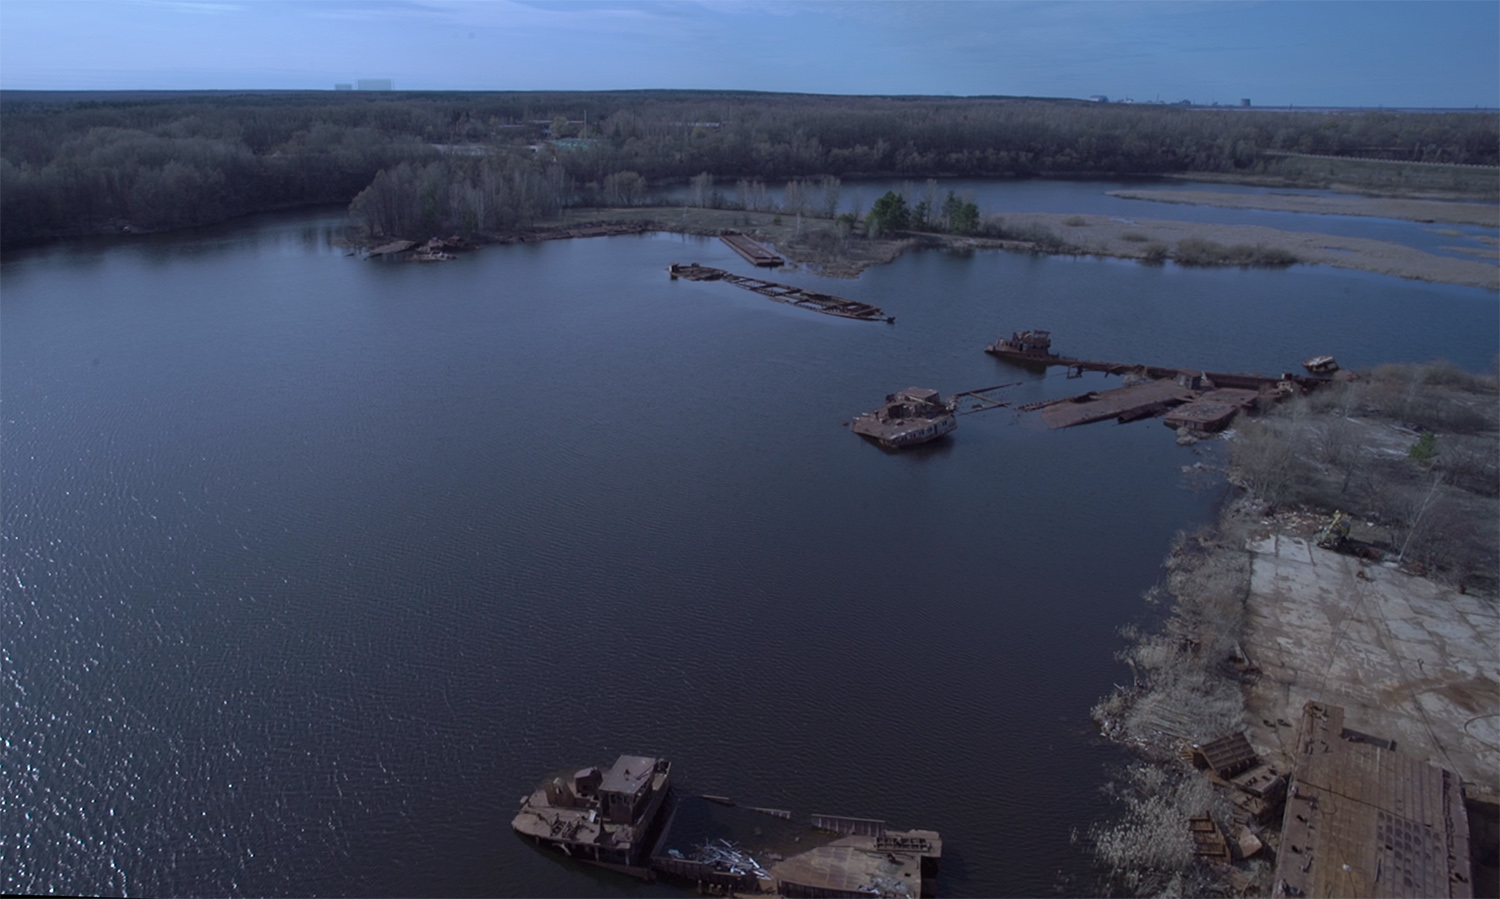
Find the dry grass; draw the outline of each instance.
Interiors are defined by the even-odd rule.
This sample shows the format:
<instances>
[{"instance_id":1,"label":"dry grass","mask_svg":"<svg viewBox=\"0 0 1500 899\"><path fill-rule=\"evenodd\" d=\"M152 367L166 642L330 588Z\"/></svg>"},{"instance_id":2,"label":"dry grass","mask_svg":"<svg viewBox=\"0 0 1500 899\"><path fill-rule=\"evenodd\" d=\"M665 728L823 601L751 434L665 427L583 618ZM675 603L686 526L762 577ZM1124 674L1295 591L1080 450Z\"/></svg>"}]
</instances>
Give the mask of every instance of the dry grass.
<instances>
[{"instance_id":1,"label":"dry grass","mask_svg":"<svg viewBox=\"0 0 1500 899\"><path fill-rule=\"evenodd\" d=\"M1442 362L1425 365L1384 365L1357 382L1329 386L1310 396L1281 405L1274 413L1239 426L1231 443L1232 479L1271 506L1298 506L1325 516L1338 508L1358 518L1354 536L1419 572L1446 583L1493 593L1500 585L1500 519L1494 500L1500 489L1500 412L1494 375L1474 375Z\"/></svg>"},{"instance_id":2,"label":"dry grass","mask_svg":"<svg viewBox=\"0 0 1500 899\"><path fill-rule=\"evenodd\" d=\"M1209 813L1222 825L1231 818L1232 808L1207 780L1185 766L1139 764L1130 766L1106 788L1122 807L1121 817L1113 822L1093 825L1087 835L1094 857L1106 867L1113 890L1130 896L1204 895L1216 879L1210 870L1198 861L1186 818Z\"/></svg>"},{"instance_id":3,"label":"dry grass","mask_svg":"<svg viewBox=\"0 0 1500 899\"><path fill-rule=\"evenodd\" d=\"M786 257L835 277L854 277L865 268L890 261L912 247L924 245L998 248L1060 254L1082 253L1139 260L1150 265L1166 261L1168 248L1186 240L1201 240L1231 248L1249 248L1248 260L1294 257L1302 262L1375 272L1419 280L1500 289L1500 268L1486 261L1440 256L1383 241L1279 230L1254 225L1219 225L1161 220L1124 221L1111 218L1038 213L1007 213L987 218L981 225L982 235L965 236L926 234L894 240L851 239L835 250L820 245L814 236L819 230L835 228L835 221L815 216L693 207L643 207L567 210L557 225L599 220L648 222L665 231L715 235L726 229L742 230L775 245ZM1087 223L1088 245L1082 248L1064 239L1059 230L1069 228L1069 220L1081 218Z\"/></svg>"}]
</instances>

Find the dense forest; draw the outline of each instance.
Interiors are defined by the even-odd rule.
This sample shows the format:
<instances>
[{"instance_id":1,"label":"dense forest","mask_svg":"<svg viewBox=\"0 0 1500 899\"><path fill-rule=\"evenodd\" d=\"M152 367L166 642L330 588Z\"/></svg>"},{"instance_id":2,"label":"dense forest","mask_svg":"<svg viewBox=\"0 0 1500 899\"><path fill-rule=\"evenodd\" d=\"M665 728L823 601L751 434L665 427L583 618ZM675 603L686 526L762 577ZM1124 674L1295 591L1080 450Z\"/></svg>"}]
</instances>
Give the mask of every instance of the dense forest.
<instances>
[{"instance_id":1,"label":"dense forest","mask_svg":"<svg viewBox=\"0 0 1500 899\"><path fill-rule=\"evenodd\" d=\"M1290 171L1288 154L1384 159L1449 166L1500 166L1500 118L1491 113L1303 112L999 98L861 97L712 92L639 91L591 93L0 93L0 241L10 244L55 236L173 228L208 223L255 211L303 205L351 202L354 219L375 234L415 236L454 231L479 234L525 227L571 205L638 205L654 185L698 179L736 187L710 191L702 202L745 203L763 181L871 176L928 177L1150 176L1171 173L1260 174Z\"/></svg>"}]
</instances>

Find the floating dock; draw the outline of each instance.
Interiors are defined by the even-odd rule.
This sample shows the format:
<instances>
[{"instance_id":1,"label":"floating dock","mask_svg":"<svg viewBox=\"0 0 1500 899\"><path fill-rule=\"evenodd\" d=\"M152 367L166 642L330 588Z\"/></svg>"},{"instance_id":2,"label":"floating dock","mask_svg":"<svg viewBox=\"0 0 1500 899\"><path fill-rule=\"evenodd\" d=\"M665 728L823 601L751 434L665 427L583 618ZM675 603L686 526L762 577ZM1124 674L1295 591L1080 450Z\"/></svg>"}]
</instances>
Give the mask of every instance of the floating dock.
<instances>
[{"instance_id":1,"label":"floating dock","mask_svg":"<svg viewBox=\"0 0 1500 899\"><path fill-rule=\"evenodd\" d=\"M735 274L719 269L695 264L672 263L668 270L672 281L681 278L693 281L723 281L761 294L775 301L830 315L864 321L880 321L894 323L894 316L888 316L879 308L872 305L819 292Z\"/></svg>"},{"instance_id":2,"label":"floating dock","mask_svg":"<svg viewBox=\"0 0 1500 899\"><path fill-rule=\"evenodd\" d=\"M721 235L720 239L753 265L760 267L778 267L785 264L784 258L772 252L761 244L742 234L735 232L729 232Z\"/></svg>"}]
</instances>

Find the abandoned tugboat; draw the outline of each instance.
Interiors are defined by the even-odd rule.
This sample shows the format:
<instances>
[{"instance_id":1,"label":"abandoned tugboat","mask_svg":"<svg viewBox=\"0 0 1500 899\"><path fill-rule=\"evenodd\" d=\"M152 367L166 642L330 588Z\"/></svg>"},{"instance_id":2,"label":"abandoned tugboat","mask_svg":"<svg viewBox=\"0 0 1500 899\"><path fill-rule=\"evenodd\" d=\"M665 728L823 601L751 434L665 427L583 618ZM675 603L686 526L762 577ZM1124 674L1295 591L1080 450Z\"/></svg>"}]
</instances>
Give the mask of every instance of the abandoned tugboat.
<instances>
[{"instance_id":1,"label":"abandoned tugboat","mask_svg":"<svg viewBox=\"0 0 1500 899\"><path fill-rule=\"evenodd\" d=\"M986 352L1012 361L1024 363L1058 364L1063 358L1050 350L1051 345L1050 330L1027 330L1013 333L1009 339L1000 339L986 347Z\"/></svg>"},{"instance_id":2,"label":"abandoned tugboat","mask_svg":"<svg viewBox=\"0 0 1500 899\"><path fill-rule=\"evenodd\" d=\"M852 431L889 448L902 448L929 442L953 431L957 427L954 400L943 401L936 390L913 387L887 396L885 406L855 418L850 424Z\"/></svg>"},{"instance_id":3,"label":"abandoned tugboat","mask_svg":"<svg viewBox=\"0 0 1500 899\"><path fill-rule=\"evenodd\" d=\"M555 774L521 802L521 809L512 821L513 830L538 844L554 848L573 858L648 880L654 879L649 860L650 844L660 829L663 808L670 786L670 763L664 759L636 756L620 756L610 768L589 767Z\"/></svg>"}]
</instances>

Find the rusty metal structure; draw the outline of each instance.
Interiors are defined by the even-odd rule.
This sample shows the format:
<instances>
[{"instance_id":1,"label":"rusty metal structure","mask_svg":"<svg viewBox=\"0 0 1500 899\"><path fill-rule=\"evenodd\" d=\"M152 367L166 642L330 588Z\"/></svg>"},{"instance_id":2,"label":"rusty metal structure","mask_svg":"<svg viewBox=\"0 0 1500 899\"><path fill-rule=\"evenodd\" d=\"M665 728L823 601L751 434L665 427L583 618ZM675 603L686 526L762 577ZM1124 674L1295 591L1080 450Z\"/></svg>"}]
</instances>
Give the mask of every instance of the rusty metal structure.
<instances>
[{"instance_id":1,"label":"rusty metal structure","mask_svg":"<svg viewBox=\"0 0 1500 899\"><path fill-rule=\"evenodd\" d=\"M670 787L670 763L664 759L636 756L620 756L610 768L588 767L555 775L521 800L521 807L511 824L516 833L542 846L554 849L573 858L646 880L654 879L647 854L660 827L662 812Z\"/></svg>"},{"instance_id":2,"label":"rusty metal structure","mask_svg":"<svg viewBox=\"0 0 1500 899\"><path fill-rule=\"evenodd\" d=\"M1045 366L1062 362L1063 358L1051 351L1051 336L1048 330L1027 330L1013 333L1009 339L999 339L985 348L987 352L1019 363Z\"/></svg>"},{"instance_id":3,"label":"rusty metal structure","mask_svg":"<svg viewBox=\"0 0 1500 899\"><path fill-rule=\"evenodd\" d=\"M723 281L761 294L775 301L834 316L858 320L894 323L895 319L873 305L806 289L735 274L719 269L695 264L672 263L668 268L670 279L675 280L680 278L692 281Z\"/></svg>"},{"instance_id":4,"label":"rusty metal structure","mask_svg":"<svg viewBox=\"0 0 1500 899\"><path fill-rule=\"evenodd\" d=\"M1460 781L1456 774L1395 750L1392 742L1345 728L1344 709L1310 701L1304 706L1274 879L1273 895L1335 897L1468 897L1473 895L1468 822Z\"/></svg>"},{"instance_id":5,"label":"rusty metal structure","mask_svg":"<svg viewBox=\"0 0 1500 899\"><path fill-rule=\"evenodd\" d=\"M886 396L886 402L882 407L859 416L849 422L849 427L856 433L890 449L899 449L929 442L952 432L957 426L954 400L943 401L938 391L925 388L912 387Z\"/></svg>"},{"instance_id":6,"label":"rusty metal structure","mask_svg":"<svg viewBox=\"0 0 1500 899\"><path fill-rule=\"evenodd\" d=\"M985 351L1006 361L1028 367L1066 366L1071 379L1088 370L1121 377L1133 382L1112 390L1094 391L1020 406L1020 411L1039 411L1050 428L1062 428L1111 419L1122 423L1161 415L1169 427L1205 433L1223 430L1241 412L1256 409L1263 400L1278 399L1328 383L1331 379L1285 373L1275 376L1212 372L1191 369L1085 360L1059 355L1051 350L1051 332L1028 329L988 345Z\"/></svg>"},{"instance_id":7,"label":"rusty metal structure","mask_svg":"<svg viewBox=\"0 0 1500 899\"><path fill-rule=\"evenodd\" d=\"M781 267L785 262L784 258L772 252L762 245L745 235L735 232L726 232L720 236L720 240L733 249L753 265L760 267Z\"/></svg>"},{"instance_id":8,"label":"rusty metal structure","mask_svg":"<svg viewBox=\"0 0 1500 899\"><path fill-rule=\"evenodd\" d=\"M1199 378L1218 388L1231 388L1256 391L1266 388L1274 390L1312 389L1330 382L1330 378L1285 373L1275 376L1220 372L1207 372L1202 370L1104 361L1085 360L1057 354L1051 351L1051 335L1049 331L1031 331L1015 332L1011 338L999 340L987 346L985 351L1002 359L1026 366L1067 366L1069 377L1077 377L1087 370L1118 376L1133 375L1154 380L1184 378L1186 386L1195 386L1187 382Z\"/></svg>"}]
</instances>

